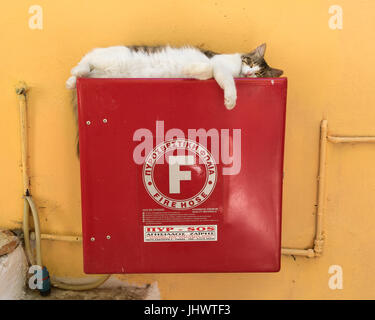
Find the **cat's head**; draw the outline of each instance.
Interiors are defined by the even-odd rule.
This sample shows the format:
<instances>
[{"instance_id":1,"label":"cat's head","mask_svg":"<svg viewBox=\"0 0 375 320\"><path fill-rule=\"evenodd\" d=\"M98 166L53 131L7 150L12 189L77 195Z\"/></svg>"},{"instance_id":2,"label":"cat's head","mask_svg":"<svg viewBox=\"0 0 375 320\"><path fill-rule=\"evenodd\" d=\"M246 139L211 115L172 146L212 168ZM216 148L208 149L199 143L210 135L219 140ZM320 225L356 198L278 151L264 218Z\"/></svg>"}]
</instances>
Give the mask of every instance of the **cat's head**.
<instances>
[{"instance_id":1,"label":"cat's head","mask_svg":"<svg viewBox=\"0 0 375 320\"><path fill-rule=\"evenodd\" d=\"M266 48L266 44L264 43L249 53L243 54L241 57L242 61L241 72L242 77L280 77L283 73L283 71L278 69L272 68L265 62L264 56Z\"/></svg>"}]
</instances>

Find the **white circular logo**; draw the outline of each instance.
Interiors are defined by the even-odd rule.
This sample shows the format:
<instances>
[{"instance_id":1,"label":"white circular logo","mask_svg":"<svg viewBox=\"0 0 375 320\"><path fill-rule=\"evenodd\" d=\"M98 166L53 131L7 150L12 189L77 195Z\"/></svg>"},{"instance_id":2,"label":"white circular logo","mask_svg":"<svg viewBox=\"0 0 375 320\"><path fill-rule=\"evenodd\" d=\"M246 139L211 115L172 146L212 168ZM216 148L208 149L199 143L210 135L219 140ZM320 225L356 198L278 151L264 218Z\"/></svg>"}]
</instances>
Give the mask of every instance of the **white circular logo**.
<instances>
[{"instance_id":1,"label":"white circular logo","mask_svg":"<svg viewBox=\"0 0 375 320\"><path fill-rule=\"evenodd\" d=\"M217 167L214 159L209 151L204 146L194 141L180 138L163 142L154 148L145 159L142 173L144 186L152 199L160 205L167 208L172 209L184 210L193 208L198 206L208 199L215 187L217 179Z\"/></svg>"}]
</instances>

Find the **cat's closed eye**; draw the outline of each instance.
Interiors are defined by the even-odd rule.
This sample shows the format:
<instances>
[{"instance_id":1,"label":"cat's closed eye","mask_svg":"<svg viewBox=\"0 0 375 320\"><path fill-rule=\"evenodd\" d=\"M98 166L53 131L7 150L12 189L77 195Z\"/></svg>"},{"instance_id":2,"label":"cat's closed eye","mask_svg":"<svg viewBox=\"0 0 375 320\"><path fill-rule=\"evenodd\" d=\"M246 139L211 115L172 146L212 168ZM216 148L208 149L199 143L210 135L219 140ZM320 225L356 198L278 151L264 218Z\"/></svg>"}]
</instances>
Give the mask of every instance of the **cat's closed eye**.
<instances>
[{"instance_id":1,"label":"cat's closed eye","mask_svg":"<svg viewBox=\"0 0 375 320\"><path fill-rule=\"evenodd\" d=\"M256 66L254 62L247 58L248 59L243 59L242 61L244 65L245 63L245 65L250 67L251 68L255 67Z\"/></svg>"},{"instance_id":2,"label":"cat's closed eye","mask_svg":"<svg viewBox=\"0 0 375 320\"><path fill-rule=\"evenodd\" d=\"M242 63L243 63L250 66L253 64L251 60L247 57L243 57L242 59Z\"/></svg>"}]
</instances>

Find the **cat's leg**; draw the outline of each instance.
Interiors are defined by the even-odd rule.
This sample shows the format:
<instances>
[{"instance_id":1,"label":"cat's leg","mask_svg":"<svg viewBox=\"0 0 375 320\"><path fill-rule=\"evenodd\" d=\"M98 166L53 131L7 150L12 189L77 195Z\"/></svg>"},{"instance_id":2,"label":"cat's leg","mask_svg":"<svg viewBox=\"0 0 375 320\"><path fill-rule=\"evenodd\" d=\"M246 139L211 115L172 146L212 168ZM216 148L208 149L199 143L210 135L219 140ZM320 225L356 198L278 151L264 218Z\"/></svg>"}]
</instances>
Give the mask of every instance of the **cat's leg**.
<instances>
[{"instance_id":1,"label":"cat's leg","mask_svg":"<svg viewBox=\"0 0 375 320\"><path fill-rule=\"evenodd\" d=\"M76 80L77 80L76 76L71 76L71 78L70 76L66 82L66 88L69 89L74 89L76 86Z\"/></svg>"},{"instance_id":2,"label":"cat's leg","mask_svg":"<svg viewBox=\"0 0 375 320\"><path fill-rule=\"evenodd\" d=\"M80 62L78 65L71 70L71 74L77 77L82 77L87 76L90 72L91 71L90 64L86 62Z\"/></svg>"},{"instance_id":3,"label":"cat's leg","mask_svg":"<svg viewBox=\"0 0 375 320\"><path fill-rule=\"evenodd\" d=\"M192 63L184 67L183 71L182 72L185 76L201 80L205 80L209 79L213 77L213 69L210 63L200 62L195 62L197 63Z\"/></svg>"},{"instance_id":4,"label":"cat's leg","mask_svg":"<svg viewBox=\"0 0 375 320\"><path fill-rule=\"evenodd\" d=\"M225 69L221 66L215 66L213 70L213 74L215 79L219 85L224 91L224 103L227 109L230 110L234 108L236 104L237 96L237 94L234 80L232 75L230 71Z\"/></svg>"},{"instance_id":5,"label":"cat's leg","mask_svg":"<svg viewBox=\"0 0 375 320\"><path fill-rule=\"evenodd\" d=\"M86 55L86 57L79 62L78 65L71 70L71 75L72 75L66 82L66 87L69 89L74 89L76 86L76 81L77 77L86 77L90 74L91 70L91 66Z\"/></svg>"}]
</instances>

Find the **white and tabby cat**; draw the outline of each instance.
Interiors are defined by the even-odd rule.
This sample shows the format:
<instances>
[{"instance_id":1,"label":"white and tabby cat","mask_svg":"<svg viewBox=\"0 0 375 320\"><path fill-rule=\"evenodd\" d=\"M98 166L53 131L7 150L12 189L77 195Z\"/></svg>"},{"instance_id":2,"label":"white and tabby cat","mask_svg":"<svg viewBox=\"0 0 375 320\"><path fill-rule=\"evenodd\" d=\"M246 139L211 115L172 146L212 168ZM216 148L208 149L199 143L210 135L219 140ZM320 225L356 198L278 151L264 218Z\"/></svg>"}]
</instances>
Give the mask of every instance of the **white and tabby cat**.
<instances>
[{"instance_id":1,"label":"white and tabby cat","mask_svg":"<svg viewBox=\"0 0 375 320\"><path fill-rule=\"evenodd\" d=\"M234 77L280 77L284 71L269 67L264 58L266 44L262 44L250 53L221 54L188 46L177 48L166 46L117 46L105 48L97 48L85 55L75 68L71 70L72 76L65 82L68 89L75 89L77 77L100 78L192 78L202 80L208 79L213 77L224 91L224 104L229 110L235 107L237 96Z\"/></svg>"}]
</instances>

